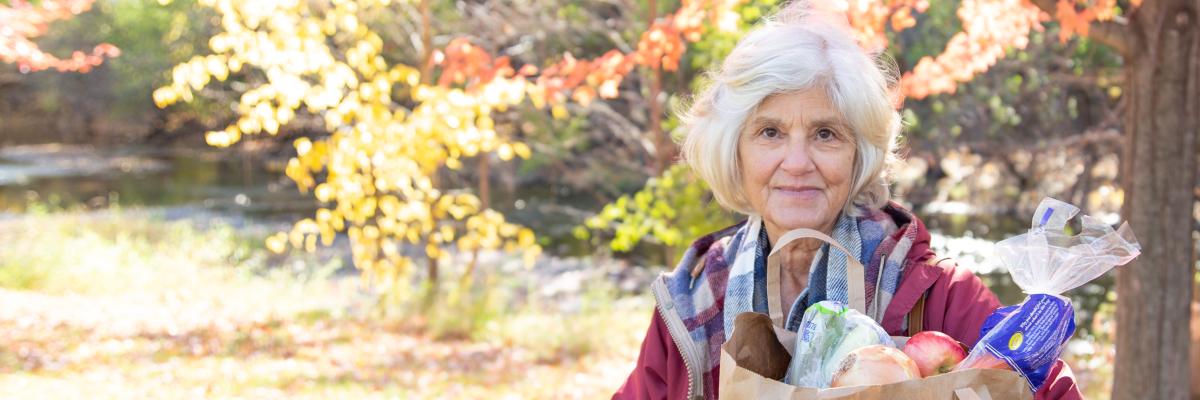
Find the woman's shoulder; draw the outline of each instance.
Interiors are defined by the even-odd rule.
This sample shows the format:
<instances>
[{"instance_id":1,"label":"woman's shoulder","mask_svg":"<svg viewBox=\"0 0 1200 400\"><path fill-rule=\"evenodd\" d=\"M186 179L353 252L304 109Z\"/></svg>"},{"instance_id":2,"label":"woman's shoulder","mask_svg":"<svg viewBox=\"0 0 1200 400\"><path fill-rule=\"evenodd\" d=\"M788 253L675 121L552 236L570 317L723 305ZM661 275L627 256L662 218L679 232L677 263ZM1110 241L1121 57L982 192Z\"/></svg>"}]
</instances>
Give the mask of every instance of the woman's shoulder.
<instances>
[{"instance_id":1,"label":"woman's shoulder","mask_svg":"<svg viewBox=\"0 0 1200 400\"><path fill-rule=\"evenodd\" d=\"M733 257L727 257L728 249L735 248L740 241L739 232L746 223L746 219L737 223L699 237L691 243L672 271L667 275L686 275L692 278L698 277L714 262L726 261Z\"/></svg>"},{"instance_id":2,"label":"woman's shoulder","mask_svg":"<svg viewBox=\"0 0 1200 400\"><path fill-rule=\"evenodd\" d=\"M701 315L710 317L720 311L724 305L718 300L724 298L724 291L730 268L733 263L733 251L738 245L742 222L701 237L689 247L674 270L664 274L652 284L651 290L658 302L666 302L673 307L667 307L682 318L693 318Z\"/></svg>"},{"instance_id":3,"label":"woman's shoulder","mask_svg":"<svg viewBox=\"0 0 1200 400\"><path fill-rule=\"evenodd\" d=\"M924 298L924 324L925 328L944 332L969 345L973 345L979 335L979 328L987 317L1001 304L996 296L978 276L969 268L960 265L948 258L936 258L928 261L920 268L926 271L926 289L921 291Z\"/></svg>"}]
</instances>

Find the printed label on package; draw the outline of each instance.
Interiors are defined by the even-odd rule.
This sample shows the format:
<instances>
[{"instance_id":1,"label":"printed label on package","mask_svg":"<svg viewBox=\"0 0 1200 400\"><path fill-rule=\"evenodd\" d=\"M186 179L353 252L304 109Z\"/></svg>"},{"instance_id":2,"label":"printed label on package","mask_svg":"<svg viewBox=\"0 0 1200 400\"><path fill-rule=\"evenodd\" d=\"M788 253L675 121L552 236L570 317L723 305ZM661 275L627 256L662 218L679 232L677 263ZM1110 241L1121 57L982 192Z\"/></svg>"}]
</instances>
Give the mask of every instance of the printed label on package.
<instances>
[{"instance_id":1,"label":"printed label on package","mask_svg":"<svg viewBox=\"0 0 1200 400\"><path fill-rule=\"evenodd\" d=\"M1034 390L1043 384L1050 369L1055 363L1065 344L1074 332L1075 326L1073 309L1069 300L1063 297L1045 294L1032 294L1019 306L999 308L985 323L981 343L988 352L1005 361L1015 370L1025 376ZM1004 318L997 323L995 317Z\"/></svg>"}]
</instances>

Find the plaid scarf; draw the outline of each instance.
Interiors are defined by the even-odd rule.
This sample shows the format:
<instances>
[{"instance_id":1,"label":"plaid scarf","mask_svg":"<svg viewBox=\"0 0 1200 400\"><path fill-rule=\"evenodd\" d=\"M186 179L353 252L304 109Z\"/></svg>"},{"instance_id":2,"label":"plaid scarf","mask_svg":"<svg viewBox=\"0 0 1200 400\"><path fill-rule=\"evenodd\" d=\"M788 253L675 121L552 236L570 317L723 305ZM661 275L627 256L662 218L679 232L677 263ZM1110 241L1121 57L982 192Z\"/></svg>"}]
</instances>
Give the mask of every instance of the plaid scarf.
<instances>
[{"instance_id":1,"label":"plaid scarf","mask_svg":"<svg viewBox=\"0 0 1200 400\"><path fill-rule=\"evenodd\" d=\"M866 283L867 315L880 320L899 284L907 247L903 252L895 251L896 258L879 252L882 243L896 232L897 228L891 217L882 211L862 209L862 217L853 217L843 214L838 221L831 236L853 253L864 264ZM766 255L770 254L771 247L760 217L752 217L742 228L747 230L745 237L755 239L742 241L734 258L726 287L724 319L726 341L732 334L733 319L742 312L751 311L769 314L766 287ZM810 305L826 299L848 303L847 260L848 255L826 244L821 246L813 258L807 287L790 307L784 328L796 331L804 311ZM885 256L889 262L881 262Z\"/></svg>"}]
</instances>

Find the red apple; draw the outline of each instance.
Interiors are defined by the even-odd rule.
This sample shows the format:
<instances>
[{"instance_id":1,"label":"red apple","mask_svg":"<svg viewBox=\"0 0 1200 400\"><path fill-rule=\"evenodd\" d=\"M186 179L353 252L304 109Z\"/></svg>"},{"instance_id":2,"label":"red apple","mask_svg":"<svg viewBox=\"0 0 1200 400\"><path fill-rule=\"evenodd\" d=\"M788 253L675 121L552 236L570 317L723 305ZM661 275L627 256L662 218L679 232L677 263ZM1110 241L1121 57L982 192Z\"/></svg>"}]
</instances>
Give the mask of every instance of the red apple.
<instances>
[{"instance_id":1,"label":"red apple","mask_svg":"<svg viewBox=\"0 0 1200 400\"><path fill-rule=\"evenodd\" d=\"M903 347L903 352L917 364L922 377L926 377L951 371L960 362L967 356L965 349L959 342L944 333L935 331L923 331L911 337Z\"/></svg>"},{"instance_id":2,"label":"red apple","mask_svg":"<svg viewBox=\"0 0 1200 400\"><path fill-rule=\"evenodd\" d=\"M868 385L878 385L894 383L912 379L919 379L921 375L917 365L901 351L895 348L882 345L870 345L851 351L845 358L838 369L834 374L831 383L831 387L838 387Z\"/></svg>"}]
</instances>

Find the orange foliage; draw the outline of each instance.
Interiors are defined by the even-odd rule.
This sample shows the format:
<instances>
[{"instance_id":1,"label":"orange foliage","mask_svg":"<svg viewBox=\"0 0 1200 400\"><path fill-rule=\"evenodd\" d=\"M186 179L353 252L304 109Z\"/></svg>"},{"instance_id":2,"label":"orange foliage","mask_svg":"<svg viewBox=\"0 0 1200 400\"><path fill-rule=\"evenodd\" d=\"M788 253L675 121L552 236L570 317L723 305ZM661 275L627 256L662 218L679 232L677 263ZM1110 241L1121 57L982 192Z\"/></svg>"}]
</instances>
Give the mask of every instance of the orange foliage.
<instances>
[{"instance_id":1,"label":"orange foliage","mask_svg":"<svg viewBox=\"0 0 1200 400\"><path fill-rule=\"evenodd\" d=\"M593 60L581 60L566 52L560 61L541 70L528 65L515 72L506 57L493 59L487 52L472 45L464 37L453 41L435 62L443 68L440 84L444 86L453 83L466 84L469 90L474 85L486 83L495 77L511 78L517 76L534 80L527 92L536 107L559 104L569 99L585 105L596 98L614 98L621 80L636 66L673 71L677 70L688 43L698 41L706 21L723 30L736 28L737 15L731 9L744 0L685 0L676 12L655 21L641 36L635 51L628 53L612 50ZM1048 16L1026 0L963 0L957 13L964 29L952 37L941 55L921 59L901 80L900 91L903 96L921 98L940 93L953 93L959 83L966 82L988 69L1011 48L1023 49L1027 44L1030 31L1043 29L1041 23L1048 20ZM859 43L869 51L879 51L887 46L887 29L898 32L916 25L915 14L924 12L930 6L927 0L830 0L814 3L820 8L845 14ZM1112 19L1116 0L1091 0L1082 11L1075 11L1076 3L1089 0L1059 0L1056 16L1062 26L1059 36L1064 39L1073 35L1086 35L1090 21Z\"/></svg>"},{"instance_id":2,"label":"orange foliage","mask_svg":"<svg viewBox=\"0 0 1200 400\"><path fill-rule=\"evenodd\" d=\"M900 89L903 96L918 98L944 93L953 93L959 83L966 82L988 69L1011 48L1023 49L1027 44L1030 31L1043 29L1041 23L1048 20L1048 16L1027 0L963 0L957 12L964 29L952 37L941 54L921 59L915 67L903 76ZM894 33L916 25L913 14L926 11L929 3L925 0L830 0L823 2L817 1L820 7L844 13L860 44L869 51L879 51L887 46L886 28L890 27ZM1059 38L1064 41L1075 35L1086 36L1091 22L1111 20L1117 11L1116 0L1057 0L1055 18L1060 24ZM1133 6L1140 4L1140 0L1133 0Z\"/></svg>"},{"instance_id":3,"label":"orange foliage","mask_svg":"<svg viewBox=\"0 0 1200 400\"><path fill-rule=\"evenodd\" d=\"M1055 16L1062 28L1059 34L1059 39L1064 42L1074 35L1087 36L1088 28L1093 21L1106 21L1115 18L1116 0L1099 0L1091 1L1059 0L1056 4ZM1141 1L1135 0L1131 2L1136 7Z\"/></svg>"},{"instance_id":4,"label":"orange foliage","mask_svg":"<svg viewBox=\"0 0 1200 400\"><path fill-rule=\"evenodd\" d=\"M116 47L106 43L95 46L90 53L75 50L69 57L61 58L42 51L32 40L47 33L51 22L68 19L89 9L95 0L43 0L36 6L25 0L12 0L8 6L0 5L0 62L17 65L21 72L33 72L53 68L61 72L74 71L84 73L101 64L106 57L116 57L121 52Z\"/></svg>"},{"instance_id":5,"label":"orange foliage","mask_svg":"<svg viewBox=\"0 0 1200 400\"><path fill-rule=\"evenodd\" d=\"M438 82L442 86L448 86L452 84L465 84L469 87L477 83L483 83L490 82L498 75L502 77L512 77L514 73L507 56L497 58L493 60L492 56L485 51L473 45L465 38L456 38L443 50L436 50L433 57L434 63L443 66L443 73Z\"/></svg>"},{"instance_id":6,"label":"orange foliage","mask_svg":"<svg viewBox=\"0 0 1200 400\"><path fill-rule=\"evenodd\" d=\"M641 35L635 51L627 54L614 49L592 60L578 59L568 52L560 61L541 70L531 65L524 66L514 72L507 57L493 58L488 52L473 45L465 38L456 38L444 50L436 52L432 62L442 69L438 85L465 84L468 91L482 86L496 78L530 78L535 82L527 88L531 101L538 107L563 103L568 99L586 105L596 98L613 98L617 96L620 83L636 66L673 71L677 70L688 43L700 40L706 21L721 30L735 30L738 17L732 8L745 0L685 0L677 11L655 21L649 29Z\"/></svg>"},{"instance_id":7,"label":"orange foliage","mask_svg":"<svg viewBox=\"0 0 1200 400\"><path fill-rule=\"evenodd\" d=\"M1041 22L1046 19L1046 15L1026 0L963 0L957 14L962 22L963 30L951 38L942 54L921 59L913 70L905 74L901 82L901 90L905 95L920 99L933 94L954 93L958 83L970 81L974 76L987 70L1011 48L1023 49L1027 45L1030 30L1042 30Z\"/></svg>"},{"instance_id":8,"label":"orange foliage","mask_svg":"<svg viewBox=\"0 0 1200 400\"><path fill-rule=\"evenodd\" d=\"M863 47L872 50L877 50L886 47L887 41L885 30L889 23L896 32L915 25L915 19L911 16L914 10L919 13L925 11L929 6L927 0L887 0L883 1L869 0L831 0L826 7L846 14L848 22L855 31L856 37Z\"/></svg>"}]
</instances>

